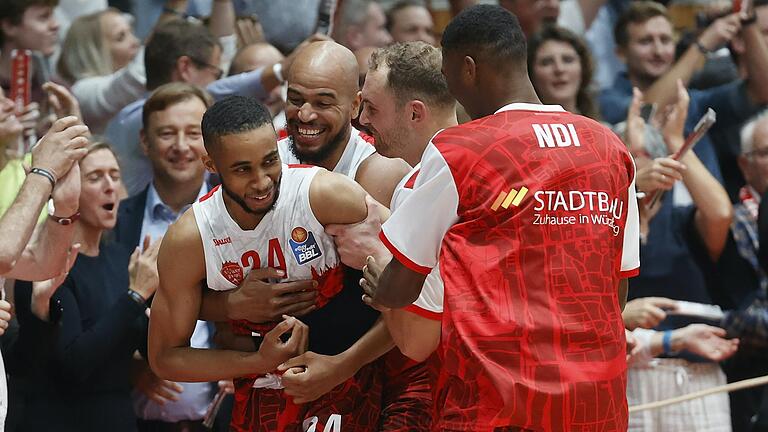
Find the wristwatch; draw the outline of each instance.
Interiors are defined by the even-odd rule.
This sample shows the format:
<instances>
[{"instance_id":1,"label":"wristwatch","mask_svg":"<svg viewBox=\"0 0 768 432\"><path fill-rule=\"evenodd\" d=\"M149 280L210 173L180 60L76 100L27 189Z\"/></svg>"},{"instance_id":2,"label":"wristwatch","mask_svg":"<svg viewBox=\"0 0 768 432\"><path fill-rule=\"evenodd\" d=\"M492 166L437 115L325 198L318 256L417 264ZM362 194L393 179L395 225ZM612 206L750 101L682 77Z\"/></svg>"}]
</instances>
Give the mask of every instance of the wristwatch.
<instances>
[{"instance_id":1,"label":"wristwatch","mask_svg":"<svg viewBox=\"0 0 768 432\"><path fill-rule=\"evenodd\" d=\"M72 224L80 218L80 213L79 211L70 216L64 217L55 216L55 207L53 199L49 199L48 204L48 210L49 218L55 222L61 225L67 226Z\"/></svg>"}]
</instances>

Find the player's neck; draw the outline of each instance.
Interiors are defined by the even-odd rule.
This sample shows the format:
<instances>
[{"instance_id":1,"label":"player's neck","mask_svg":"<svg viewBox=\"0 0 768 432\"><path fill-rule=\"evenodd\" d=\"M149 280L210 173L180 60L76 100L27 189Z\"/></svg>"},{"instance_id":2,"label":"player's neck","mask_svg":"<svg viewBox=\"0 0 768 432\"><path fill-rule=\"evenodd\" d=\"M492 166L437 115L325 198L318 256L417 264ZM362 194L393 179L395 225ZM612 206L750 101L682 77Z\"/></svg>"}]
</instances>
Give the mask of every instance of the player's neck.
<instances>
[{"instance_id":1,"label":"player's neck","mask_svg":"<svg viewBox=\"0 0 768 432\"><path fill-rule=\"evenodd\" d=\"M406 147L402 158L412 167L416 166L421 160L424 152L431 139L438 131L458 125L458 123L454 108L448 113L440 116L433 122L414 140L413 144Z\"/></svg>"},{"instance_id":2,"label":"player's neck","mask_svg":"<svg viewBox=\"0 0 768 432\"><path fill-rule=\"evenodd\" d=\"M94 227L82 222L75 224L75 232L73 238L73 243L80 243L80 253L87 256L94 257L99 255L99 247L103 229Z\"/></svg>"},{"instance_id":3,"label":"player's neck","mask_svg":"<svg viewBox=\"0 0 768 432\"><path fill-rule=\"evenodd\" d=\"M162 176L155 175L155 179L153 185L162 203L171 208L174 212L178 213L182 208L193 203L196 199L202 186L204 179L204 175L201 175L199 179L182 183L173 181L168 179L163 179Z\"/></svg>"},{"instance_id":4,"label":"player's neck","mask_svg":"<svg viewBox=\"0 0 768 432\"><path fill-rule=\"evenodd\" d=\"M244 231L251 231L257 227L263 218L265 214L254 214L246 211L236 202L229 197L227 193L223 193L223 198L226 209L233 221Z\"/></svg>"},{"instance_id":5,"label":"player's neck","mask_svg":"<svg viewBox=\"0 0 768 432\"><path fill-rule=\"evenodd\" d=\"M502 86L489 87L491 91L483 92L483 95L488 95L485 99L487 100L484 109L477 118L491 115L503 107L515 103L542 104L528 78L525 79L520 79L517 83L510 85L506 80L506 89Z\"/></svg>"},{"instance_id":6,"label":"player's neck","mask_svg":"<svg viewBox=\"0 0 768 432\"><path fill-rule=\"evenodd\" d=\"M341 159L343 154L347 147L349 143L350 137L353 132L352 126L350 126L348 133L344 135L343 140L334 150L327 158L317 163L311 164L322 167L329 171L333 171Z\"/></svg>"}]
</instances>

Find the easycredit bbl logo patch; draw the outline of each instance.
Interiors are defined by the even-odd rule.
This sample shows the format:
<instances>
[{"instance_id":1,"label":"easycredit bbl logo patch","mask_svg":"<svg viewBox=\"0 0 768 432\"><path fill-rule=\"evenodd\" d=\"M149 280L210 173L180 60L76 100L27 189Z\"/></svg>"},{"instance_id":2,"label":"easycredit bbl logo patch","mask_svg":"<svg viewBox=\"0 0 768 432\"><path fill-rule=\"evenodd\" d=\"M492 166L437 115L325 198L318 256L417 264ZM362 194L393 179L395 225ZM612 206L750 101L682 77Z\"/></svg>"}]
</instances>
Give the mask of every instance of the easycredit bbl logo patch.
<instances>
[{"instance_id":1,"label":"easycredit bbl logo patch","mask_svg":"<svg viewBox=\"0 0 768 432\"><path fill-rule=\"evenodd\" d=\"M295 227L291 233L291 237L289 240L289 244L296 260L299 265L302 265L322 256L322 252L312 232L308 232L304 227Z\"/></svg>"}]
</instances>

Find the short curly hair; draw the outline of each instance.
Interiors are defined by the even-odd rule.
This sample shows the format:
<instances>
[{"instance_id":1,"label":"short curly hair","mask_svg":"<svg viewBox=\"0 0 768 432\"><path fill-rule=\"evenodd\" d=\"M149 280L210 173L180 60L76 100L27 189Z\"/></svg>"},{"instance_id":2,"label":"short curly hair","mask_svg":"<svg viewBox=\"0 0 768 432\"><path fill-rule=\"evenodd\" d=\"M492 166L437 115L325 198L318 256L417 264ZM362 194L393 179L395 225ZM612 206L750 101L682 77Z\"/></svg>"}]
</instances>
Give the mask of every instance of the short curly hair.
<instances>
[{"instance_id":1,"label":"short curly hair","mask_svg":"<svg viewBox=\"0 0 768 432\"><path fill-rule=\"evenodd\" d=\"M502 7L493 5L476 5L463 10L448 25L443 33L441 44L445 53L469 49L477 55L482 56L500 66L512 64L519 65L526 65L526 38L520 26L518 19L511 13Z\"/></svg>"}]
</instances>

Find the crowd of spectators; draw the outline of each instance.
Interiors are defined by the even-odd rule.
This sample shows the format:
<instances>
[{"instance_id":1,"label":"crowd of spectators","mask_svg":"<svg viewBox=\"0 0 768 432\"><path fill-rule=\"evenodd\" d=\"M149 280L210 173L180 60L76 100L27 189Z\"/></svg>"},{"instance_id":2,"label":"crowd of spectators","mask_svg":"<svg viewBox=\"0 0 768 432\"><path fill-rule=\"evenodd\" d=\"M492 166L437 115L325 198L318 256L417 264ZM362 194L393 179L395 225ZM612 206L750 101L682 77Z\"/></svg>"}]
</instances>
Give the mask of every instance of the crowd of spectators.
<instances>
[{"instance_id":1,"label":"crowd of spectators","mask_svg":"<svg viewBox=\"0 0 768 432\"><path fill-rule=\"evenodd\" d=\"M285 83L298 50L314 41L332 39L352 50L359 61L361 87L374 50L394 43L418 41L439 43L438 11L426 7L437 2L338 0L331 35L314 34L321 0L249 1L245 0L4 0L0 1L0 277L5 294L0 303L1 366L0 371L0 430L17 431L129 431L202 430L202 420L216 393L231 383L175 383L158 378L145 361L149 306L158 282L155 257L166 228L216 183L199 159L205 151L199 122L212 102L233 94L257 97L268 107L280 136L285 136ZM641 268L639 276L631 280L624 318L630 348L627 395L630 407L768 373L768 248L759 248L766 235L768 166L768 1L755 0L737 11L729 2L700 2L686 10L690 21L669 12L680 4L637 0L498 0L498 4L516 14L528 39L528 71L540 100L607 124L623 139L635 159L641 223ZM759 387L631 414L631 431L768 431L768 391ZM25 49L32 53L30 100L11 100L13 55ZM707 110L715 110L717 121L689 153L675 155ZM190 345L211 348L215 332L210 323L199 320ZM227 430L228 409L220 409L215 428ZM452 14L479 1L448 1ZM468 120L458 105L459 121Z\"/></svg>"}]
</instances>

